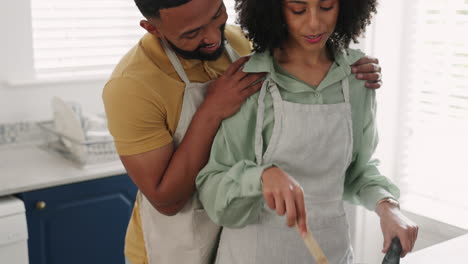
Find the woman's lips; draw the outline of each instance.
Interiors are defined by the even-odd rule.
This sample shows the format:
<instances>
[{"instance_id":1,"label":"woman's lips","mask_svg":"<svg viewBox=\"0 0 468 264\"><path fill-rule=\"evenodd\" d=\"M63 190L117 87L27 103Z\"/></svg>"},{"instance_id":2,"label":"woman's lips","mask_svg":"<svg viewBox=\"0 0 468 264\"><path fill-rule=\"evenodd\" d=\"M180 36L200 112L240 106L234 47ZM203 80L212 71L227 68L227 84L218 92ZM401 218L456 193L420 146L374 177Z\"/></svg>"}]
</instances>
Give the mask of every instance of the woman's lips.
<instances>
[{"instance_id":1,"label":"woman's lips","mask_svg":"<svg viewBox=\"0 0 468 264\"><path fill-rule=\"evenodd\" d=\"M317 43L321 41L323 37L323 34L318 34L320 35L309 35L304 37L307 42L312 43L312 44Z\"/></svg>"}]
</instances>

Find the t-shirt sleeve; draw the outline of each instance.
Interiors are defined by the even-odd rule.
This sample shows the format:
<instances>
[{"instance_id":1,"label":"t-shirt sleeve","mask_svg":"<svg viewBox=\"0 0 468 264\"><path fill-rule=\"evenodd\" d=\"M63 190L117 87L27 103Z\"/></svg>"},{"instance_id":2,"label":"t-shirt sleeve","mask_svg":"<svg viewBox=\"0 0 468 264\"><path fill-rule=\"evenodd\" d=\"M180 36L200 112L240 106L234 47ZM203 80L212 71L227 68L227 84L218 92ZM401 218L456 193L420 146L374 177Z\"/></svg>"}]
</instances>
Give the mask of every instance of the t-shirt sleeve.
<instances>
[{"instance_id":1,"label":"t-shirt sleeve","mask_svg":"<svg viewBox=\"0 0 468 264\"><path fill-rule=\"evenodd\" d=\"M140 82L136 80L128 78L117 78L109 81L104 88L102 96L108 121L108 127L114 139L116 148L119 155L134 155L160 148L172 142L172 137L167 125L165 108L162 100L156 94L152 93Z\"/></svg>"},{"instance_id":2,"label":"t-shirt sleeve","mask_svg":"<svg viewBox=\"0 0 468 264\"><path fill-rule=\"evenodd\" d=\"M245 36L245 35L240 27L232 25L227 25L225 31L226 38L229 42L232 47L240 56L244 56L248 55L253 52L252 51L252 46L248 39Z\"/></svg>"}]
</instances>

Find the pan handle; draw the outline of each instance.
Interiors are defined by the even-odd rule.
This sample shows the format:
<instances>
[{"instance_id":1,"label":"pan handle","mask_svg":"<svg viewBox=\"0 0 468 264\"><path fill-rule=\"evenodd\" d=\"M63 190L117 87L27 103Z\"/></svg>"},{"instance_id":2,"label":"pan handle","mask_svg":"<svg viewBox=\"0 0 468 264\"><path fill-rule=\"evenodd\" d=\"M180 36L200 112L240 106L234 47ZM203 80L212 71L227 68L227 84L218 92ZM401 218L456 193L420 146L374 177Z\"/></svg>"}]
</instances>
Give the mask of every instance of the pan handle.
<instances>
[{"instance_id":1,"label":"pan handle","mask_svg":"<svg viewBox=\"0 0 468 264\"><path fill-rule=\"evenodd\" d=\"M394 237L392 240L390 247L390 248L387 252L382 262L382 264L399 264L400 262L400 258L402 250L401 242L400 241L398 237Z\"/></svg>"}]
</instances>

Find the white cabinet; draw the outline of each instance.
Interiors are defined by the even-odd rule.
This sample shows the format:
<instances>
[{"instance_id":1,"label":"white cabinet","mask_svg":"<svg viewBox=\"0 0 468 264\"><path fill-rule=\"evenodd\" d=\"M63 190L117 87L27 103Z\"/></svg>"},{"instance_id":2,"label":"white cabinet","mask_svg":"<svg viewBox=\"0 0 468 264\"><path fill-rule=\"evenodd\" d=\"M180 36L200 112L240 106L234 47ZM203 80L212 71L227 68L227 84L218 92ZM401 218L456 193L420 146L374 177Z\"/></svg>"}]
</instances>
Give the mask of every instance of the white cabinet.
<instances>
[{"instance_id":1,"label":"white cabinet","mask_svg":"<svg viewBox=\"0 0 468 264\"><path fill-rule=\"evenodd\" d=\"M24 203L21 200L11 196L9 197L4 197L0 198L0 263L28 264L28 252L27 241L28 237Z\"/></svg>"}]
</instances>

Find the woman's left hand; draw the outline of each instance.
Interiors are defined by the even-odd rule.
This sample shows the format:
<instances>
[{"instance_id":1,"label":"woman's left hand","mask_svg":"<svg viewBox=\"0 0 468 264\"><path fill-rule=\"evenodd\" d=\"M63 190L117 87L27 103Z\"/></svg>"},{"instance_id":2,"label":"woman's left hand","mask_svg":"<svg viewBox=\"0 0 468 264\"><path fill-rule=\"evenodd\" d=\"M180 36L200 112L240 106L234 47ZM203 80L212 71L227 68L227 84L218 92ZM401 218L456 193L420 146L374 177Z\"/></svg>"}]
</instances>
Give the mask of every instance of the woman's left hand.
<instances>
[{"instance_id":1,"label":"woman's left hand","mask_svg":"<svg viewBox=\"0 0 468 264\"><path fill-rule=\"evenodd\" d=\"M376 211L380 218L380 223L384 238L383 248L382 252L385 253L390 249L391 242L394 237L399 237L402 247L401 257L404 257L407 253L412 251L413 248L418 235L418 231L419 227L413 222L401 213L398 207L387 202L383 202L377 206Z\"/></svg>"}]
</instances>

